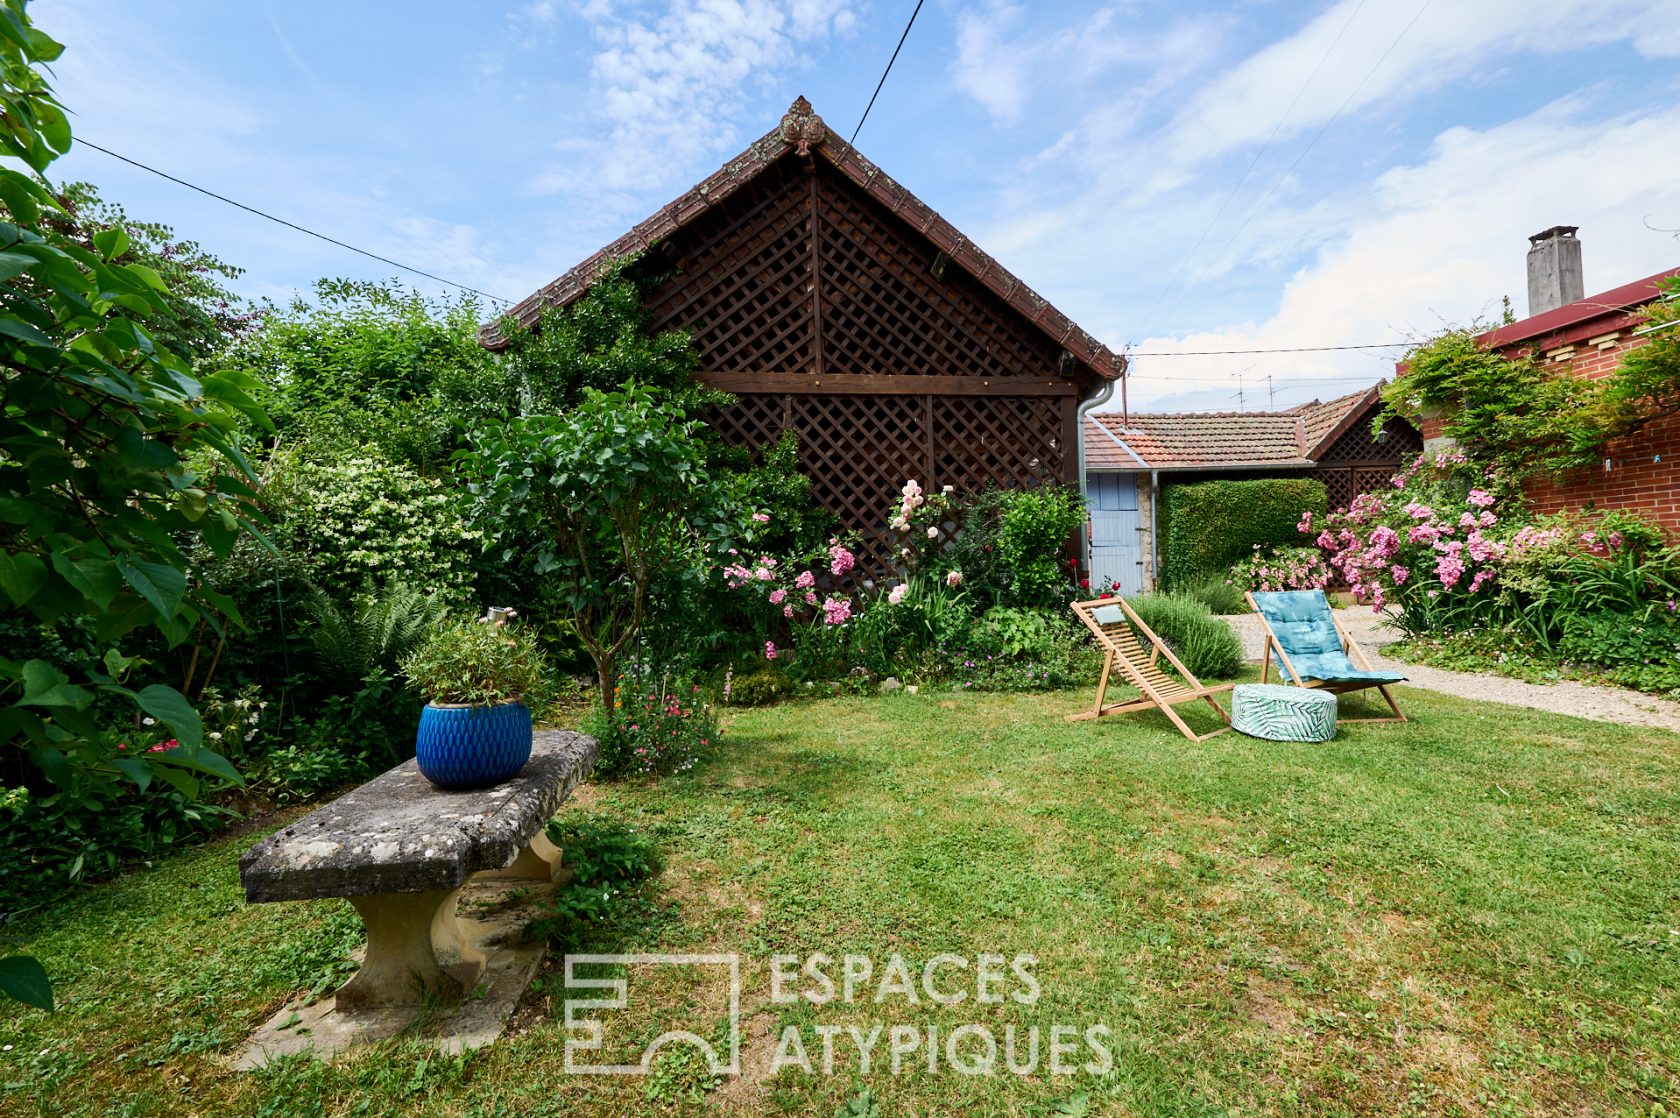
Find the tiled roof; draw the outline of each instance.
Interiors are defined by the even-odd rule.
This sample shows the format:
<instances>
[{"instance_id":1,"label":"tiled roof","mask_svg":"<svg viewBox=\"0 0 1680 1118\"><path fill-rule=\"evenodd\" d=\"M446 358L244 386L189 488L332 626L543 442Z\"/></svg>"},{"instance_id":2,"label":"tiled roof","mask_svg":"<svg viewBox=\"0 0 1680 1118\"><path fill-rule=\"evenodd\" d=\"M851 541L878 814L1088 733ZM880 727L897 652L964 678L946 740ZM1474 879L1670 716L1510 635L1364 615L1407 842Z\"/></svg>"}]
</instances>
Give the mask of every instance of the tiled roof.
<instances>
[{"instance_id":1,"label":"tiled roof","mask_svg":"<svg viewBox=\"0 0 1680 1118\"><path fill-rule=\"evenodd\" d=\"M1286 414L1301 415L1305 426L1306 444L1309 456L1316 459L1335 438L1341 435L1349 423L1356 419L1378 395L1381 383L1325 402L1316 400L1288 409Z\"/></svg>"},{"instance_id":2,"label":"tiled roof","mask_svg":"<svg viewBox=\"0 0 1680 1118\"><path fill-rule=\"evenodd\" d=\"M1129 469L1312 468L1317 455L1363 413L1381 386L1375 386L1325 402L1315 400L1282 412L1135 414L1128 419L1115 413L1088 414L1084 463L1088 469Z\"/></svg>"},{"instance_id":3,"label":"tiled roof","mask_svg":"<svg viewBox=\"0 0 1680 1118\"><path fill-rule=\"evenodd\" d=\"M1087 434L1087 466L1097 468L1134 469L1145 468L1116 446L1117 456L1104 449L1104 456L1113 460L1101 464L1092 457L1104 443L1114 447L1113 435L1151 468L1168 469L1269 466L1276 467L1310 467L1314 463L1306 456L1305 427L1300 416L1281 413L1187 413L1131 416L1129 425L1117 414L1090 415L1089 419L1101 429Z\"/></svg>"},{"instance_id":4,"label":"tiled roof","mask_svg":"<svg viewBox=\"0 0 1680 1118\"><path fill-rule=\"evenodd\" d=\"M791 151L821 157L895 215L930 240L945 255L1100 376L1112 380L1124 374L1127 361L1088 334L907 190L827 127L801 96L779 124L716 172L613 242L513 307L510 313L525 326L533 325L545 306L565 305L586 291L605 261L638 253L681 229ZM505 344L493 322L480 329L481 342L494 350Z\"/></svg>"},{"instance_id":5,"label":"tiled roof","mask_svg":"<svg viewBox=\"0 0 1680 1118\"><path fill-rule=\"evenodd\" d=\"M1486 348L1499 349L1525 344L1545 349L1576 342L1633 324L1639 317L1633 310L1661 296L1660 281L1680 275L1680 268L1672 268L1611 290L1585 298L1486 332L1478 338Z\"/></svg>"}]
</instances>

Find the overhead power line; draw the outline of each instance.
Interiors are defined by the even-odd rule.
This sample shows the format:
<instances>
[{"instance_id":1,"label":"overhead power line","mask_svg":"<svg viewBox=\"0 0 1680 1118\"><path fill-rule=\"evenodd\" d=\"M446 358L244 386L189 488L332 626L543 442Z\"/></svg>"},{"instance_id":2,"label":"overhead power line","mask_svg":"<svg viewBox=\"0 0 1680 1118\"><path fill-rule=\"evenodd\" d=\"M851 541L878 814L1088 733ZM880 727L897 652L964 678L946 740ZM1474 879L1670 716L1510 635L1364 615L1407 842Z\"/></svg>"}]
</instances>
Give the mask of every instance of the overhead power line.
<instances>
[{"instance_id":1,"label":"overhead power line","mask_svg":"<svg viewBox=\"0 0 1680 1118\"><path fill-rule=\"evenodd\" d=\"M1345 99L1250 211L1217 254L1204 266L1191 283L1180 291L1177 297L1162 317L1169 318L1188 295L1226 255L1244 230L1263 209L1276 190L1284 183L1347 108L1369 80L1382 66L1430 6L1433 0L1424 0L1423 4Z\"/></svg>"},{"instance_id":2,"label":"overhead power line","mask_svg":"<svg viewBox=\"0 0 1680 1118\"><path fill-rule=\"evenodd\" d=\"M855 147L855 141L875 102L906 40L923 4L923 0L918 1L879 81L848 143Z\"/></svg>"},{"instance_id":3,"label":"overhead power line","mask_svg":"<svg viewBox=\"0 0 1680 1118\"><path fill-rule=\"evenodd\" d=\"M116 152L80 137L76 137L74 142L241 210L336 246L391 266L403 271L503 304L511 304L513 301L396 261L329 236L238 201Z\"/></svg>"},{"instance_id":4,"label":"overhead power line","mask_svg":"<svg viewBox=\"0 0 1680 1118\"><path fill-rule=\"evenodd\" d=\"M1161 357L1237 355L1340 351L1410 347L1416 343L1409 341L1399 341L1388 343L1373 343L1341 345L1191 351L1127 352L1126 357Z\"/></svg>"},{"instance_id":5,"label":"overhead power line","mask_svg":"<svg viewBox=\"0 0 1680 1118\"><path fill-rule=\"evenodd\" d=\"M1277 136L1306 92L1365 5L1366 0L1360 0L1303 83L1243 172L1199 235L1189 251L1180 261L1167 283L1161 287L1154 304L1143 320L1146 324L1140 334L1145 335L1156 324L1154 313L1173 289L1186 266L1192 261L1210 233Z\"/></svg>"}]
</instances>

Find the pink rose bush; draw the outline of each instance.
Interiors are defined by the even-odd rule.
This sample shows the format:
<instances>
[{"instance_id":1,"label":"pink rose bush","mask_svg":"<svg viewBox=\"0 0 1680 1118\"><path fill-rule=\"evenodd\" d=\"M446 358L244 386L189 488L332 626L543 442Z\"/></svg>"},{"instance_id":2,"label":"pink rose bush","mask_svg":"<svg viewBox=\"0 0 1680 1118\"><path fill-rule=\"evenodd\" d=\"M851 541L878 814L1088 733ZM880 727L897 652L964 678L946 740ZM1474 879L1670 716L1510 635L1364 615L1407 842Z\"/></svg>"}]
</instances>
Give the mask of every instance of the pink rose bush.
<instances>
[{"instance_id":1,"label":"pink rose bush","mask_svg":"<svg viewBox=\"0 0 1680 1118\"><path fill-rule=\"evenodd\" d=\"M1262 552L1260 544L1254 544L1254 555L1231 566L1226 582L1242 591L1274 591L1325 588L1332 580L1332 573L1319 550L1311 547L1278 547ZM1311 516L1308 512L1299 526L1304 532L1311 529Z\"/></svg>"},{"instance_id":2,"label":"pink rose bush","mask_svg":"<svg viewBox=\"0 0 1680 1118\"><path fill-rule=\"evenodd\" d=\"M1504 503L1521 513L1512 487L1491 471L1476 471L1460 454L1450 453L1431 460L1421 455L1396 477L1389 489L1357 496L1349 506L1329 514L1314 539L1333 573L1338 574L1356 596L1377 611L1395 607L1402 627L1412 634L1461 623L1477 611L1476 595L1487 596L1497 589L1507 544L1497 536L1506 517L1497 509ZM1512 490L1504 499L1495 494Z\"/></svg>"}]
</instances>

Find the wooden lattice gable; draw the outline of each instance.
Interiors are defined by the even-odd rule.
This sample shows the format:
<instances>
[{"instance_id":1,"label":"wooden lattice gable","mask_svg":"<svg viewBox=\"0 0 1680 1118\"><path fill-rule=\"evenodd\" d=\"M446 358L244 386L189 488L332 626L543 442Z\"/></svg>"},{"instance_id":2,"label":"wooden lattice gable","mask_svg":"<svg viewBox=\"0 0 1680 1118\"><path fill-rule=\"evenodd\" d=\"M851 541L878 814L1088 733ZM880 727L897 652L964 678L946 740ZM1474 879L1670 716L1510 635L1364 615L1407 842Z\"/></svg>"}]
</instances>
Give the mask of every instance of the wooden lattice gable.
<instances>
[{"instance_id":1,"label":"wooden lattice gable","mask_svg":"<svg viewBox=\"0 0 1680 1118\"><path fill-rule=\"evenodd\" d=\"M788 173L790 155L810 166L819 161L837 175L807 176L848 181L904 227L914 231L936 251L935 259L917 261L917 270L959 271L992 295L1056 347L1096 375L1110 380L1125 374L1125 360L1092 337L947 222L941 216L831 131L801 96L775 128L698 185L577 266L515 306L509 313L524 326L534 325L544 307L568 304L589 287L605 261L638 254L671 240L718 207L729 205L759 225L758 232L778 232L792 239L791 225L776 226L776 215L790 221L798 208L786 204L799 187ZM869 220L849 229L845 223L864 207L841 205L824 230L838 242L865 236ZM790 267L768 278L785 293L803 277ZM506 343L493 323L480 333L485 345L495 349ZM744 208L736 196L745 190L751 200ZM760 366L755 371L797 372L799 368L773 370ZM835 324L843 338L847 323ZM719 369L703 359L702 369Z\"/></svg>"}]
</instances>

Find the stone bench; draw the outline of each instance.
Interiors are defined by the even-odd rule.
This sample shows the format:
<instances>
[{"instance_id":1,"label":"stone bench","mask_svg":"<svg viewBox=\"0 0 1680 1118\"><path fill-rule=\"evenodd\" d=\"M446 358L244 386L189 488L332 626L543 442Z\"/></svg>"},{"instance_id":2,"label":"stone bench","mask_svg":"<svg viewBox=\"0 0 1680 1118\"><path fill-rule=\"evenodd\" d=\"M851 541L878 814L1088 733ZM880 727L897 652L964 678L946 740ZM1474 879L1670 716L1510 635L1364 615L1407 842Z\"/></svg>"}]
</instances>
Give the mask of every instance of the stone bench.
<instances>
[{"instance_id":1,"label":"stone bench","mask_svg":"<svg viewBox=\"0 0 1680 1118\"><path fill-rule=\"evenodd\" d=\"M336 993L336 1009L346 1011L418 1005L433 997L458 998L472 992L485 972L486 957L457 924L456 903L462 887L472 878L499 877L548 881L558 872L561 854L544 835L546 823L592 769L600 751L595 738L567 731L537 731L530 761L514 779L491 788L445 792L423 778L412 759L266 838L240 858L240 872L247 899L253 903L343 897L359 911L367 930L367 946L361 969Z\"/></svg>"}]
</instances>

